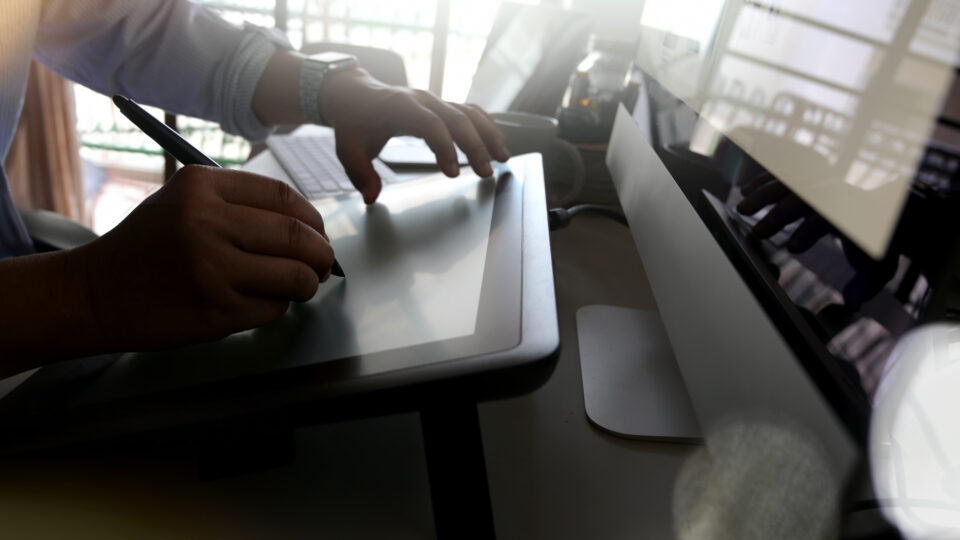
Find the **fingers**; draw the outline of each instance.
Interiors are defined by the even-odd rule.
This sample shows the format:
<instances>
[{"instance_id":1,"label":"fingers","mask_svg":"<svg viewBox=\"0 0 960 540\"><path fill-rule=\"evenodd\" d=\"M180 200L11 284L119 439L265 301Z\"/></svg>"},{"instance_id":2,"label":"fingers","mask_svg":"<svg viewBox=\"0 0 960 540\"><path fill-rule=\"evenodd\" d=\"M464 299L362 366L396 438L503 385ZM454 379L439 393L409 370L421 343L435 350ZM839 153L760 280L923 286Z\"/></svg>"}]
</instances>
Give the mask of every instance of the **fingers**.
<instances>
[{"instance_id":1,"label":"fingers","mask_svg":"<svg viewBox=\"0 0 960 540\"><path fill-rule=\"evenodd\" d=\"M490 163L492 155L499 161L505 161L511 157L504 144L503 137L492 118L481 109L473 105L448 104L427 91L417 91L412 94L407 94L403 100L397 99L398 109L402 108L399 126L402 132L423 138L433 151L442 170L449 176L457 176L459 167L453 145L454 141L467 157L471 166L478 175L488 176L493 173Z\"/></svg>"},{"instance_id":2,"label":"fingers","mask_svg":"<svg viewBox=\"0 0 960 540\"><path fill-rule=\"evenodd\" d=\"M811 212L797 228L791 236L786 246L787 250L792 253L802 253L810 248L821 238L830 232L831 228L828 222L818 214Z\"/></svg>"},{"instance_id":3,"label":"fingers","mask_svg":"<svg viewBox=\"0 0 960 540\"><path fill-rule=\"evenodd\" d=\"M243 296L250 296L270 300L305 302L313 297L319 287L320 279L313 269L298 260L249 253L239 253L234 264L235 269L231 284L234 289Z\"/></svg>"},{"instance_id":4,"label":"fingers","mask_svg":"<svg viewBox=\"0 0 960 540\"><path fill-rule=\"evenodd\" d=\"M472 168L480 175L485 177L494 174L490 165L491 157L476 127L469 116L460 109L450 104L445 103L439 100L428 100L427 106L443 120L453 139L467 157Z\"/></svg>"},{"instance_id":5,"label":"fingers","mask_svg":"<svg viewBox=\"0 0 960 540\"><path fill-rule=\"evenodd\" d=\"M435 98L432 94L424 93L420 95L422 104L440 117L454 141L466 155L472 168L482 176L492 176L492 169L490 165L491 157L477 127L472 118L463 107L458 107ZM474 113L474 117L480 117Z\"/></svg>"},{"instance_id":6,"label":"fingers","mask_svg":"<svg viewBox=\"0 0 960 540\"><path fill-rule=\"evenodd\" d=\"M768 172L763 172L747 183L741 188L741 192L744 197L749 197L759 188L767 184L776 180L772 174Z\"/></svg>"},{"instance_id":7,"label":"fingers","mask_svg":"<svg viewBox=\"0 0 960 540\"><path fill-rule=\"evenodd\" d=\"M452 178L459 174L459 166L456 152L453 143L453 139L444 121L430 109L422 105L412 98L408 98L402 100L398 99L396 108L392 111L396 116L399 130L401 134L407 134L419 137L425 141L437 158L437 162L444 174Z\"/></svg>"},{"instance_id":8,"label":"fingers","mask_svg":"<svg viewBox=\"0 0 960 540\"><path fill-rule=\"evenodd\" d=\"M500 162L504 162L510 159L510 153L506 147L504 137L502 133L491 116L479 106L472 104L464 104L455 106L468 115L482 138L488 150L495 159Z\"/></svg>"},{"instance_id":9,"label":"fingers","mask_svg":"<svg viewBox=\"0 0 960 540\"><path fill-rule=\"evenodd\" d=\"M223 174L216 175L217 190L224 201L237 205L266 210L295 218L308 225L326 238L322 216L311 204L292 188L283 182L266 177L250 173L223 170Z\"/></svg>"},{"instance_id":10,"label":"fingers","mask_svg":"<svg viewBox=\"0 0 960 540\"><path fill-rule=\"evenodd\" d=\"M392 135L412 135L423 139L434 154L441 169L447 176L456 177L460 171L455 144L462 149L474 171L483 176L493 175L490 156L502 162L510 158L503 136L491 117L481 109L473 105L462 105L445 102L428 92L367 83L362 80L343 79L345 86L339 115L352 121L335 123L338 156L352 182L363 194L365 202L369 204L375 201L382 187L382 183L371 162ZM351 96L344 91L351 87L355 94Z\"/></svg>"},{"instance_id":11,"label":"fingers","mask_svg":"<svg viewBox=\"0 0 960 540\"><path fill-rule=\"evenodd\" d=\"M810 208L802 200L793 196L779 203L773 208L759 221L753 226L752 233L759 238L768 238L775 234L789 224L810 214Z\"/></svg>"},{"instance_id":12,"label":"fingers","mask_svg":"<svg viewBox=\"0 0 960 540\"><path fill-rule=\"evenodd\" d=\"M343 136L336 136L336 152L339 159L352 183L361 193L366 204L371 204L375 202L382 188L382 180L373 167L372 159L366 152L362 144L358 144L354 139Z\"/></svg>"},{"instance_id":13,"label":"fingers","mask_svg":"<svg viewBox=\"0 0 960 540\"><path fill-rule=\"evenodd\" d=\"M791 193L785 185L779 182L768 182L751 190L737 206L737 211L745 215L753 215L768 205L773 204L783 199Z\"/></svg>"},{"instance_id":14,"label":"fingers","mask_svg":"<svg viewBox=\"0 0 960 540\"><path fill-rule=\"evenodd\" d=\"M244 319L244 324L238 326L235 331L260 326L279 318L286 312L289 307L289 300L281 300L251 296L238 295L236 302L237 310L243 313Z\"/></svg>"},{"instance_id":15,"label":"fingers","mask_svg":"<svg viewBox=\"0 0 960 540\"><path fill-rule=\"evenodd\" d=\"M287 215L251 207L235 206L228 211L229 223L238 224L227 229L225 234L231 243L246 253L270 256L299 262L312 269L317 278L324 279L329 272L334 260L334 252L327 239L313 228L296 218Z\"/></svg>"}]
</instances>

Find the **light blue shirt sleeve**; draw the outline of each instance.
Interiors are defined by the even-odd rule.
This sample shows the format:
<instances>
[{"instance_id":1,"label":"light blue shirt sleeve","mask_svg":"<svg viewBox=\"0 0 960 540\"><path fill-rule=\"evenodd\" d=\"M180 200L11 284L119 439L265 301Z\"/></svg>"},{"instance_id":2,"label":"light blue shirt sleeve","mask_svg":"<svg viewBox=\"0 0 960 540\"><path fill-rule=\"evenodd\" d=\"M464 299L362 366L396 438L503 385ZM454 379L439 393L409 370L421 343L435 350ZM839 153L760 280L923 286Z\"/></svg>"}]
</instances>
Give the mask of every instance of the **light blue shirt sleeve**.
<instances>
[{"instance_id":1,"label":"light blue shirt sleeve","mask_svg":"<svg viewBox=\"0 0 960 540\"><path fill-rule=\"evenodd\" d=\"M273 130L259 121L252 109L252 99L259 78L278 47L290 49L290 44L280 32L249 25L242 28L227 22L210 9L182 0L45 0L34 50L36 59L66 77L107 95L122 94L145 104L157 106L169 111L218 122L225 131L256 141L263 140Z\"/></svg>"}]
</instances>

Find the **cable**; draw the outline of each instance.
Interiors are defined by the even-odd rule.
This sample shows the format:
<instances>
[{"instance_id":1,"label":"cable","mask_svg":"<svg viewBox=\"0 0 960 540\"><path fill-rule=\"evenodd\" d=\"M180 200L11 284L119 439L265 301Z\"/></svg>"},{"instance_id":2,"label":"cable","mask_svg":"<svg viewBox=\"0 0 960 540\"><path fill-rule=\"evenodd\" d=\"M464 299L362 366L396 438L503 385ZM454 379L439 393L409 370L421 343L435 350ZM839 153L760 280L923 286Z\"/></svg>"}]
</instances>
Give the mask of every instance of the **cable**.
<instances>
[{"instance_id":1,"label":"cable","mask_svg":"<svg viewBox=\"0 0 960 540\"><path fill-rule=\"evenodd\" d=\"M548 211L548 222L550 230L558 230L566 227L570 222L574 216L582 212L591 212L600 214L612 219L625 226L629 227L626 218L619 208L612 206L593 204L580 204L569 208L554 208Z\"/></svg>"},{"instance_id":2,"label":"cable","mask_svg":"<svg viewBox=\"0 0 960 540\"><path fill-rule=\"evenodd\" d=\"M573 203L581 193L584 187L585 181L585 168L582 157L578 148L571 143L563 139L555 138L552 144L552 148L560 150L567 154L571 162L573 173L573 182L570 190L556 203L560 207L565 207Z\"/></svg>"}]
</instances>

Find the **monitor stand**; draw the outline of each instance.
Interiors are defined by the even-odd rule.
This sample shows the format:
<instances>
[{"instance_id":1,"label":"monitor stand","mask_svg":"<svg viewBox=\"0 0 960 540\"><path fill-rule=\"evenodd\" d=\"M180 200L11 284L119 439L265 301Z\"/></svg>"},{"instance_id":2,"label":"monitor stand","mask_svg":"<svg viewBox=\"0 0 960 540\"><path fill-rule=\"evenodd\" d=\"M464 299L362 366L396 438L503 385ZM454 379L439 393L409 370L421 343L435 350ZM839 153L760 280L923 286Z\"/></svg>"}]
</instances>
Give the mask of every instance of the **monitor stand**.
<instances>
[{"instance_id":1,"label":"monitor stand","mask_svg":"<svg viewBox=\"0 0 960 540\"><path fill-rule=\"evenodd\" d=\"M662 322L657 312L602 305L580 307L576 315L586 414L591 422L601 430L620 437L668 442L698 442L703 438Z\"/></svg>"}]
</instances>

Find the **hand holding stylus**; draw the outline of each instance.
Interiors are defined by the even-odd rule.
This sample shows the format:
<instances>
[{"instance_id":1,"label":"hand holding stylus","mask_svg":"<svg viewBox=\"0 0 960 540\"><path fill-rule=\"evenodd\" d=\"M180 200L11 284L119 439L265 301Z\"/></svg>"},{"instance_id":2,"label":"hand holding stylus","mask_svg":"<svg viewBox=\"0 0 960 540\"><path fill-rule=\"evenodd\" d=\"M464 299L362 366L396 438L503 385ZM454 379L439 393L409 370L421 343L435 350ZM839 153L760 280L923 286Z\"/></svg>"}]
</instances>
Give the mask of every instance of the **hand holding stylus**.
<instances>
[{"instance_id":1,"label":"hand holding stylus","mask_svg":"<svg viewBox=\"0 0 960 540\"><path fill-rule=\"evenodd\" d=\"M320 213L293 189L280 181L249 173L206 166L189 165L180 170L111 231L95 241L65 253L64 272L86 296L89 312L85 318L91 327L83 333L91 351L102 351L105 345L113 350L140 350L166 347L218 338L274 320L286 311L291 301L308 301L334 268L335 260ZM203 156L173 132L151 128L158 139L182 161L207 163ZM185 149L198 155L183 155Z\"/></svg>"},{"instance_id":2,"label":"hand holding stylus","mask_svg":"<svg viewBox=\"0 0 960 540\"><path fill-rule=\"evenodd\" d=\"M121 112L139 128L184 165L190 165L194 164L215 167L221 167L218 163L204 154L184 139L176 132L149 114L133 101L123 96L114 95L113 100ZM340 277L344 277L343 269L335 259L331 268L332 274Z\"/></svg>"},{"instance_id":3,"label":"hand holding stylus","mask_svg":"<svg viewBox=\"0 0 960 540\"><path fill-rule=\"evenodd\" d=\"M169 182L142 203L116 227L96 241L69 252L68 273L83 282L79 284L90 300L90 316L101 338L119 350L141 350L221 338L228 334L267 323L283 314L291 301L307 301L314 295L320 282L327 279L335 256L324 232L323 220L315 208L284 183L251 173L191 165L179 170Z\"/></svg>"}]
</instances>

